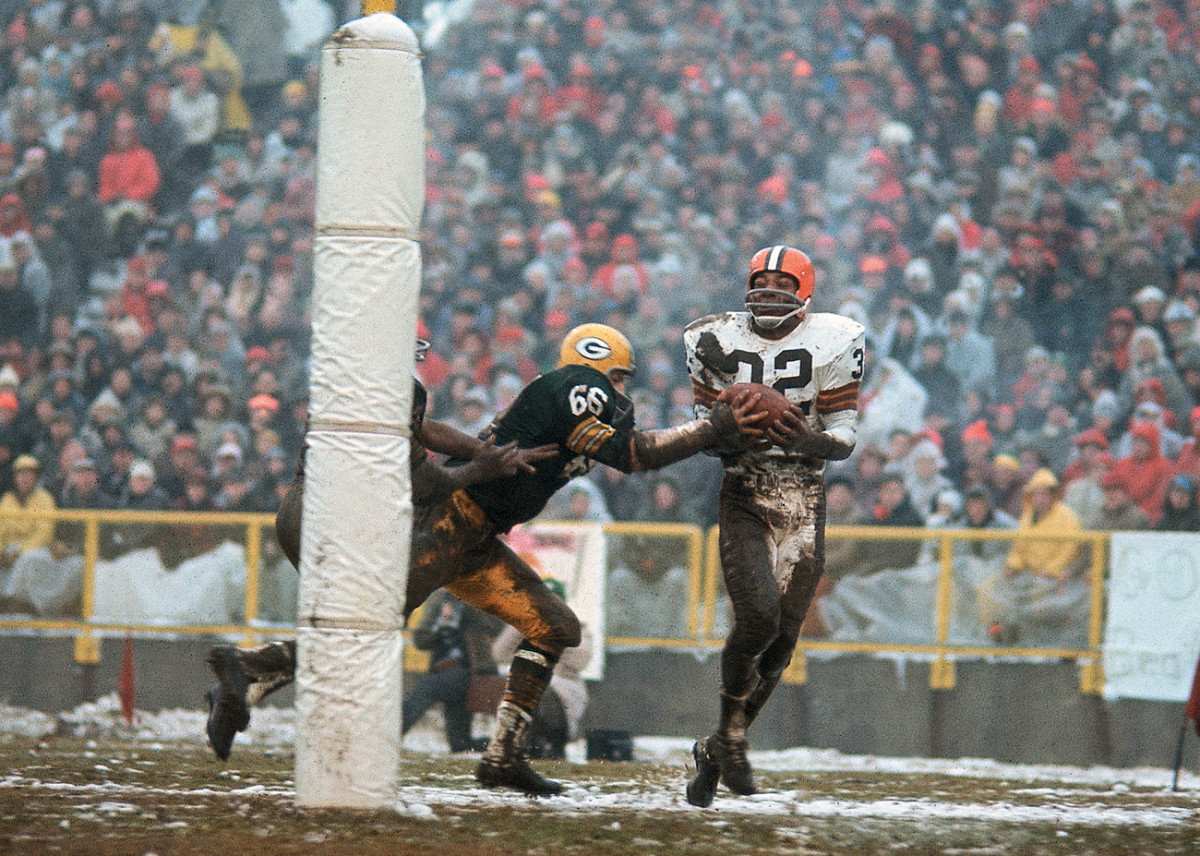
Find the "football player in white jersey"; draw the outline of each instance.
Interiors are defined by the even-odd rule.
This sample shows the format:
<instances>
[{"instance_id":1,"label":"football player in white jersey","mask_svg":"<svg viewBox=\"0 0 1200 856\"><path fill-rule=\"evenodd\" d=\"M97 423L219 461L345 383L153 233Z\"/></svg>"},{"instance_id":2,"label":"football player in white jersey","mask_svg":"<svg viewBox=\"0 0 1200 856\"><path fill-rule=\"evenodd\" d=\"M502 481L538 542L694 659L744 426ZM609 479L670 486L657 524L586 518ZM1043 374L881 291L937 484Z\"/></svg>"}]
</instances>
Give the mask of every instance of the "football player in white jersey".
<instances>
[{"instance_id":1,"label":"football player in white jersey","mask_svg":"<svg viewBox=\"0 0 1200 856\"><path fill-rule=\"evenodd\" d=\"M686 791L691 805L710 806L719 781L739 795L755 794L753 774L747 758L747 731L776 686L790 660L824 564L825 501L823 475L826 460L847 459L856 444L858 390L864 367L864 326L851 319L833 314L808 312L814 289L814 268L807 254L795 248L779 245L761 249L751 258L744 310L699 318L687 327L684 337L697 417L704 417L723 388L739 382L759 382L782 392L793 406L758 442L746 440L739 447L719 449L725 469L719 500L720 552L724 578L735 618L722 653L719 727L716 732L693 745L696 772Z\"/></svg>"}]
</instances>

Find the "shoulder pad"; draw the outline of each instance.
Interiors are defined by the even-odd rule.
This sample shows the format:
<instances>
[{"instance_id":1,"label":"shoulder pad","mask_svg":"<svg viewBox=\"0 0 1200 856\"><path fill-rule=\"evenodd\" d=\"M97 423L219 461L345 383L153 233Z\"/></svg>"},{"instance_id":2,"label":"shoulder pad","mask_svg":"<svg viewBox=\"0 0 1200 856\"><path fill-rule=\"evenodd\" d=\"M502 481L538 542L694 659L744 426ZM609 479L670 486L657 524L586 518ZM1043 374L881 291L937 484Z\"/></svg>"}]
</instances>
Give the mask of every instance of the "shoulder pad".
<instances>
[{"instance_id":1,"label":"shoulder pad","mask_svg":"<svg viewBox=\"0 0 1200 856\"><path fill-rule=\"evenodd\" d=\"M710 327L724 325L740 316L745 316L750 313L731 311L707 315L690 322L685 328L685 333L691 333L698 332Z\"/></svg>"},{"instance_id":2,"label":"shoulder pad","mask_svg":"<svg viewBox=\"0 0 1200 856\"><path fill-rule=\"evenodd\" d=\"M534 382L545 379L563 382L586 383L593 385L601 384L606 387L611 386L611 382L604 373L591 366L575 364L569 364L540 376Z\"/></svg>"},{"instance_id":3,"label":"shoulder pad","mask_svg":"<svg viewBox=\"0 0 1200 856\"><path fill-rule=\"evenodd\" d=\"M808 324L813 331L847 345L865 334L865 327L860 323L849 317L832 313L814 313L807 318Z\"/></svg>"}]
</instances>

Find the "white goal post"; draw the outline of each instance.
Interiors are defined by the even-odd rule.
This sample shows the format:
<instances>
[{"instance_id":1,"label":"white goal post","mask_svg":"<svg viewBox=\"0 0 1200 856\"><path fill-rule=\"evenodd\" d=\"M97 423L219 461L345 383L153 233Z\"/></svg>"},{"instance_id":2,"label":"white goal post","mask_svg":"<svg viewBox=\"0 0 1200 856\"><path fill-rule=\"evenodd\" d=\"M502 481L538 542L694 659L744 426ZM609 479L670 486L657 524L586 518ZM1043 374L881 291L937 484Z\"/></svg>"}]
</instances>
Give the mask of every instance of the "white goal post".
<instances>
[{"instance_id":1,"label":"white goal post","mask_svg":"<svg viewBox=\"0 0 1200 856\"><path fill-rule=\"evenodd\" d=\"M424 198L424 91L419 46L413 31L395 15L379 12L347 23L331 36L321 53L310 402L298 613L297 726L295 775L298 806L378 809L395 803L401 741L402 633L412 518L408 436L421 263L419 237Z\"/></svg>"}]
</instances>

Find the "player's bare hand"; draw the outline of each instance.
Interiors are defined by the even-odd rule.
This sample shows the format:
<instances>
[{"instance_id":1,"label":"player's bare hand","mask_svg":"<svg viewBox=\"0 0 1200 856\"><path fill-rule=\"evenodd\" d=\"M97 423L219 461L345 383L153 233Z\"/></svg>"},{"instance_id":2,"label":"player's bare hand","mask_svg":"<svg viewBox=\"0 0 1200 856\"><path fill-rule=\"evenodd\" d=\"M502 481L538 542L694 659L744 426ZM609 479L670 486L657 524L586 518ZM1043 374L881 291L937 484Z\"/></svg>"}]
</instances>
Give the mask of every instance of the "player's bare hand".
<instances>
[{"instance_id":1,"label":"player's bare hand","mask_svg":"<svg viewBox=\"0 0 1200 856\"><path fill-rule=\"evenodd\" d=\"M772 443L786 450L822 458L832 457L838 450L834 440L828 435L813 428L801 410L793 406L788 410L783 412L777 420L766 429L766 437Z\"/></svg>"},{"instance_id":2,"label":"player's bare hand","mask_svg":"<svg viewBox=\"0 0 1200 856\"><path fill-rule=\"evenodd\" d=\"M473 470L473 481L485 481L513 475L523 468L521 451L513 441L502 446L496 446L494 437L489 437L475 455L471 463Z\"/></svg>"},{"instance_id":3,"label":"player's bare hand","mask_svg":"<svg viewBox=\"0 0 1200 856\"><path fill-rule=\"evenodd\" d=\"M765 434L772 444L784 449L794 451L802 451L805 439L816 433L808 426L807 421L801 412L797 408L792 408L783 412L775 422L766 427Z\"/></svg>"},{"instance_id":4,"label":"player's bare hand","mask_svg":"<svg viewBox=\"0 0 1200 856\"><path fill-rule=\"evenodd\" d=\"M536 472L535 464L559 454L559 444L547 444L527 449L518 449L518 466L520 470L531 473Z\"/></svg>"},{"instance_id":5,"label":"player's bare hand","mask_svg":"<svg viewBox=\"0 0 1200 856\"><path fill-rule=\"evenodd\" d=\"M755 392L745 391L735 396L730 404L730 410L739 431L742 435L752 438L760 438L764 436L765 430L765 422L769 417L768 413L757 408L761 395Z\"/></svg>"},{"instance_id":6,"label":"player's bare hand","mask_svg":"<svg viewBox=\"0 0 1200 856\"><path fill-rule=\"evenodd\" d=\"M730 402L715 401L710 411L709 418L718 431L720 447L730 453L739 453L767 447L768 443L763 435L763 430L756 426L766 414L754 411L758 397L757 393L736 398Z\"/></svg>"}]
</instances>

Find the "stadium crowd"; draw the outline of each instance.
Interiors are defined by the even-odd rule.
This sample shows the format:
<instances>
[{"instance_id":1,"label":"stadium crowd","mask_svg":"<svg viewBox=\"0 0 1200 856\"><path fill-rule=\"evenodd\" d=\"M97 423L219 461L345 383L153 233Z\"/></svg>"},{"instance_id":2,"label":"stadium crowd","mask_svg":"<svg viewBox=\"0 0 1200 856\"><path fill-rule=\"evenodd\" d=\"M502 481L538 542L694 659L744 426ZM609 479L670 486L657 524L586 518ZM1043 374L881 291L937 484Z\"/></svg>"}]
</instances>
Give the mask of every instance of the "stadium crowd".
<instances>
[{"instance_id":1,"label":"stadium crowd","mask_svg":"<svg viewBox=\"0 0 1200 856\"><path fill-rule=\"evenodd\" d=\"M828 474L852 489L846 521L966 527L971 500L1019 520L1030 490L1047 485L1083 528L1200 528L1200 326L1200 0L895 0L797 3L792 0L512 0L479 4L423 46L428 101L421 335L434 345L418 372L430 391L430 415L476 433L539 372L553 366L561 337L579 322L601 321L628 333L640 367L630 386L644 428L692 418L681 331L691 319L742 307L746 262L758 247L783 242L807 251L817 267L814 309L853 316L869 329L857 451ZM12 0L0 10L0 494L19 484L13 470L31 469L58 506L273 510L290 477L303 433L312 260L318 49L337 22L357 13L321 1ZM562 518L715 522L720 462L700 455L650 478L598 468L546 511ZM72 486L75 471L95 470L99 485L84 496Z\"/></svg>"}]
</instances>

